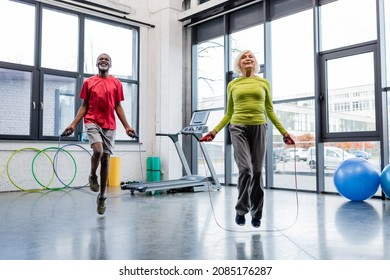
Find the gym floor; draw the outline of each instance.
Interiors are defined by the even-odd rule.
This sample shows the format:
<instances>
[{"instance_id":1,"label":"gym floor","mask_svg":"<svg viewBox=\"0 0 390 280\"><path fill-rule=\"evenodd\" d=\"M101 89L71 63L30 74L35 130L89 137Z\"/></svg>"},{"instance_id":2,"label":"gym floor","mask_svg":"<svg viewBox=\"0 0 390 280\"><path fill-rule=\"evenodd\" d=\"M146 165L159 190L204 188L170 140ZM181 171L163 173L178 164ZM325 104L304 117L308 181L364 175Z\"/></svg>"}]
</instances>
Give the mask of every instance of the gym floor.
<instances>
[{"instance_id":1,"label":"gym floor","mask_svg":"<svg viewBox=\"0 0 390 280\"><path fill-rule=\"evenodd\" d=\"M96 213L96 193L92 193L88 188L70 188L58 191L24 192L8 192L0 193L0 259L5 260L215 260L233 260L237 259L266 260L390 260L390 202L377 199L370 199L364 202L351 202L338 195L320 195L312 193L278 190L267 190L262 225L258 230L251 226L249 214L245 226L237 226L234 221L235 212L234 208L237 192L236 187L222 187L220 191L202 192L182 192L172 193L162 192L154 194L137 192L132 195L126 190L122 190L118 187L109 187L106 214L101 216Z\"/></svg>"}]
</instances>

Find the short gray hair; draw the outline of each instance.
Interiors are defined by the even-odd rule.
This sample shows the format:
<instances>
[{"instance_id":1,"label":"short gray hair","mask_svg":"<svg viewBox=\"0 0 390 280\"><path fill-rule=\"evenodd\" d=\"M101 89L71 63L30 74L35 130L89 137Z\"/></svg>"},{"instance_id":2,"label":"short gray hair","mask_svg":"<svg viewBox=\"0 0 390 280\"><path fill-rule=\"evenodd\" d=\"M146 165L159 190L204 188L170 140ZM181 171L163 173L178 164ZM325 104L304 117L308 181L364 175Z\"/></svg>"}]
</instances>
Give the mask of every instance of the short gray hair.
<instances>
[{"instance_id":1,"label":"short gray hair","mask_svg":"<svg viewBox=\"0 0 390 280\"><path fill-rule=\"evenodd\" d=\"M97 63L99 59L102 55L106 55L109 59L111 64L112 64L112 60L110 56L111 55L109 55L106 53L101 53L101 55L100 53L96 59L96 61Z\"/></svg>"},{"instance_id":2,"label":"short gray hair","mask_svg":"<svg viewBox=\"0 0 390 280\"><path fill-rule=\"evenodd\" d=\"M243 55L249 52L253 55L255 62L255 66L254 73L259 73L260 69L260 67L258 63L257 59L254 55L252 51L248 50L242 50L237 56L234 61L233 68L234 72L241 74L242 72L242 70L240 66L240 61Z\"/></svg>"}]
</instances>

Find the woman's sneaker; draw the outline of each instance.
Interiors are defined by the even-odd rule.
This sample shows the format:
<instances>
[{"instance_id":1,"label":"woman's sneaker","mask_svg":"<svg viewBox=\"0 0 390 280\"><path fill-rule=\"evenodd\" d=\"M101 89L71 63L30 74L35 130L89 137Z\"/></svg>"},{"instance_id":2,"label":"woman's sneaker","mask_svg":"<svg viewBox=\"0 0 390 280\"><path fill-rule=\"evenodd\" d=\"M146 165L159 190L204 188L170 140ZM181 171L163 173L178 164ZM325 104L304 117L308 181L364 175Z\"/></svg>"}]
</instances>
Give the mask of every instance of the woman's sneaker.
<instances>
[{"instance_id":1,"label":"woman's sneaker","mask_svg":"<svg viewBox=\"0 0 390 280\"><path fill-rule=\"evenodd\" d=\"M95 174L95 176L91 175L89 177L89 182L90 190L94 192L98 192L99 190L98 178Z\"/></svg>"},{"instance_id":2,"label":"woman's sneaker","mask_svg":"<svg viewBox=\"0 0 390 280\"><path fill-rule=\"evenodd\" d=\"M103 215L105 212L106 208L105 203L106 197L101 197L101 196L100 194L97 198L97 213L101 215Z\"/></svg>"},{"instance_id":3,"label":"woman's sneaker","mask_svg":"<svg viewBox=\"0 0 390 280\"><path fill-rule=\"evenodd\" d=\"M241 215L240 216L237 212L236 214L235 221L237 224L237 225L241 226L245 225L246 219L245 221L245 216Z\"/></svg>"},{"instance_id":4,"label":"woman's sneaker","mask_svg":"<svg viewBox=\"0 0 390 280\"><path fill-rule=\"evenodd\" d=\"M252 218L251 224L252 222L253 227L258 228L259 228L261 224L261 220L256 218Z\"/></svg>"}]
</instances>

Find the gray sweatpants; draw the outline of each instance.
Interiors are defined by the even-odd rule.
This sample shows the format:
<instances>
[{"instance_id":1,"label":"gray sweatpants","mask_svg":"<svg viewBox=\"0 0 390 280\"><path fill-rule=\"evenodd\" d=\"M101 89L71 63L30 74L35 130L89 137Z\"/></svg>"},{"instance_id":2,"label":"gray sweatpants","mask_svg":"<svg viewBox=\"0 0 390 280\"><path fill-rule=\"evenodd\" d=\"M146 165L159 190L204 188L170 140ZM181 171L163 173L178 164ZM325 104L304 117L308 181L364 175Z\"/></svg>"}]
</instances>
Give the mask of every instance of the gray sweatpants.
<instances>
[{"instance_id":1,"label":"gray sweatpants","mask_svg":"<svg viewBox=\"0 0 390 280\"><path fill-rule=\"evenodd\" d=\"M264 198L264 188L262 172L265 158L266 144L267 124L260 125L230 125L229 129L234 150L234 157L239 170L238 185L238 199L235 208L238 214L243 215L247 214L249 211L253 218L261 219L262 217Z\"/></svg>"}]
</instances>

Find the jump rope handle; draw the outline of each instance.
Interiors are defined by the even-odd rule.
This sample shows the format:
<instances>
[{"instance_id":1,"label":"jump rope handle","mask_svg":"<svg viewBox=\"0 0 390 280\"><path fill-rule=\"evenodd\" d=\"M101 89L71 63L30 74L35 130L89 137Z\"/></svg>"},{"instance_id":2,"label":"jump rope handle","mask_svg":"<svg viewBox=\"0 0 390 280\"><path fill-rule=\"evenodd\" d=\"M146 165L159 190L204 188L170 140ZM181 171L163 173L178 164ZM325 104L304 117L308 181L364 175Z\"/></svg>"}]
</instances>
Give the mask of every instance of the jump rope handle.
<instances>
[{"instance_id":1,"label":"jump rope handle","mask_svg":"<svg viewBox=\"0 0 390 280\"><path fill-rule=\"evenodd\" d=\"M70 135L67 131L63 131L61 134L61 137L66 137ZM138 140L139 137L137 133L135 133L131 136L129 137L133 138L137 138Z\"/></svg>"},{"instance_id":2,"label":"jump rope handle","mask_svg":"<svg viewBox=\"0 0 390 280\"><path fill-rule=\"evenodd\" d=\"M213 140L213 139L210 135L206 135L202 137L198 140L201 142L208 142Z\"/></svg>"},{"instance_id":3,"label":"jump rope handle","mask_svg":"<svg viewBox=\"0 0 390 280\"><path fill-rule=\"evenodd\" d=\"M283 139L284 143L288 145L295 145L295 141L290 137L285 137L284 135ZM213 139L210 135L206 135L199 139L200 142L208 142L213 140Z\"/></svg>"},{"instance_id":4,"label":"jump rope handle","mask_svg":"<svg viewBox=\"0 0 390 280\"><path fill-rule=\"evenodd\" d=\"M61 137L67 137L72 133L69 133L69 132L65 130L65 132L64 130L61 134Z\"/></svg>"},{"instance_id":5,"label":"jump rope handle","mask_svg":"<svg viewBox=\"0 0 390 280\"><path fill-rule=\"evenodd\" d=\"M283 142L288 145L295 145L295 141L290 137L285 137L284 135L283 140Z\"/></svg>"}]
</instances>

